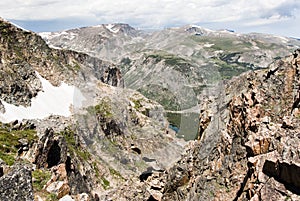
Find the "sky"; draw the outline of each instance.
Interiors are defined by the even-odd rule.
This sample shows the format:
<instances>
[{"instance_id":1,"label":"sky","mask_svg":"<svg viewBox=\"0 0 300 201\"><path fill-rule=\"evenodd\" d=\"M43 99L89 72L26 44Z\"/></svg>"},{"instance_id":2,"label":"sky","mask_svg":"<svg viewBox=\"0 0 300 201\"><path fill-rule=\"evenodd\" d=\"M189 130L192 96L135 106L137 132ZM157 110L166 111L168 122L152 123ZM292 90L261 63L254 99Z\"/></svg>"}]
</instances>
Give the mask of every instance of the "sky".
<instances>
[{"instance_id":1,"label":"sky","mask_svg":"<svg viewBox=\"0 0 300 201\"><path fill-rule=\"evenodd\" d=\"M300 38L300 0L1 0L0 5L0 17L10 21L22 27L36 32L51 31L58 31L73 28L112 23L126 23L138 29L159 29L182 26L192 24L215 30L222 29L228 29L243 33L255 32L272 34Z\"/></svg>"}]
</instances>

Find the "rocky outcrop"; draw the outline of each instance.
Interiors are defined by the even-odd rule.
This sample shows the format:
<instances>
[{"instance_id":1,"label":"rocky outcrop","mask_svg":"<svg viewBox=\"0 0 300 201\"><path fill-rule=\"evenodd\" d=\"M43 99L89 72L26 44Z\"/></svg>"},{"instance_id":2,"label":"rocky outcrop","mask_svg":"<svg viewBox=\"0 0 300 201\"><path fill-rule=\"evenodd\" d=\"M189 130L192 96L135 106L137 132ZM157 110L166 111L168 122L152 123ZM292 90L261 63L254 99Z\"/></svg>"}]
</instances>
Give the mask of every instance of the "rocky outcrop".
<instances>
[{"instance_id":1,"label":"rocky outcrop","mask_svg":"<svg viewBox=\"0 0 300 201\"><path fill-rule=\"evenodd\" d=\"M27 165L28 166L24 166L24 164L16 164L10 168L9 172L0 177L0 200L11 200L28 201L32 201L33 199L32 177L31 176L31 167Z\"/></svg>"},{"instance_id":2,"label":"rocky outcrop","mask_svg":"<svg viewBox=\"0 0 300 201\"><path fill-rule=\"evenodd\" d=\"M207 104L203 105L203 114L207 113L212 115L201 115L202 129L198 141L191 142L188 151L177 164L166 172L164 185L162 200L273 200L299 200L299 152L300 141L298 136L300 123L299 119L298 98L300 80L298 63L300 56L297 50L294 55L273 63L268 70L249 72L224 84L224 93L217 95L211 92Z\"/></svg>"},{"instance_id":3,"label":"rocky outcrop","mask_svg":"<svg viewBox=\"0 0 300 201\"><path fill-rule=\"evenodd\" d=\"M1 101L0 102L0 113L5 113L5 108Z\"/></svg>"},{"instance_id":4,"label":"rocky outcrop","mask_svg":"<svg viewBox=\"0 0 300 201\"><path fill-rule=\"evenodd\" d=\"M31 104L31 99L36 96L42 89L41 82L37 76L37 72L44 78L48 80L52 85L57 86L63 82L74 85L80 88L84 88L86 82L93 82L96 80L102 80L106 83L115 86L122 86L121 75L119 70L111 63L87 55L87 54L67 50L51 49L40 36L32 32L26 31L16 27L3 19L0 19L0 79L1 83L0 90L0 99L10 104L28 106Z\"/></svg>"},{"instance_id":5,"label":"rocky outcrop","mask_svg":"<svg viewBox=\"0 0 300 201\"><path fill-rule=\"evenodd\" d=\"M44 134L40 140L36 145L34 153L35 153L35 157L33 163L36 164L37 168L50 168L54 166L58 165L67 161L67 145L64 137L62 136L54 136L54 131L51 129L46 129Z\"/></svg>"}]
</instances>

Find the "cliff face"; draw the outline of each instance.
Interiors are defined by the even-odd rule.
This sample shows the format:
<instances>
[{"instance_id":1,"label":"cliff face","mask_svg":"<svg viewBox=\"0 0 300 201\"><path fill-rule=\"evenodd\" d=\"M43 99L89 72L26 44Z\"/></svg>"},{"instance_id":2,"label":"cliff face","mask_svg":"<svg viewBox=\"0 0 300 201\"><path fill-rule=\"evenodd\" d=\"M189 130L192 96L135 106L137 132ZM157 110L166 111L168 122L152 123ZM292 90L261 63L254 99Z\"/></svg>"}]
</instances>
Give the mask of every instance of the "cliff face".
<instances>
[{"instance_id":1,"label":"cliff face","mask_svg":"<svg viewBox=\"0 0 300 201\"><path fill-rule=\"evenodd\" d=\"M116 86L121 86L122 84L120 72L113 64L84 54L66 50L59 50L50 48L41 37L34 33L23 30L14 26L8 22L0 19L0 79L1 83L0 90L1 94L0 98L8 103L18 105L28 106L32 97L35 97L42 88L40 80L37 77L36 72L49 81L52 85L57 86L63 82L81 87L82 83L96 79L101 80L106 83Z\"/></svg>"},{"instance_id":2,"label":"cliff face","mask_svg":"<svg viewBox=\"0 0 300 201\"><path fill-rule=\"evenodd\" d=\"M80 53L64 50L52 49L36 34L22 30L5 21L0 20L0 27L0 62L0 101L0 128L0 181L1 191L0 200L81 200L98 200L117 188L127 183L131 184L140 181L150 173L162 171L179 158L185 144L184 140L177 139L174 132L168 128L168 123L165 118L163 107L157 103L146 98L137 91L115 86L122 86L122 79L119 69L111 63ZM21 108L32 108L41 94L48 92L52 92L44 99L37 104L37 111L48 107L51 111L57 106L62 105L71 91L71 103L63 109L68 109L69 115L60 115L53 113L43 117L24 119ZM65 90L57 96L58 90L64 86ZM74 107L78 99L83 103ZM53 103L54 99L58 99L57 105ZM165 161L166 156L170 161ZM12 117L13 121L8 121Z\"/></svg>"},{"instance_id":3,"label":"cliff face","mask_svg":"<svg viewBox=\"0 0 300 201\"><path fill-rule=\"evenodd\" d=\"M200 135L198 141L192 142L184 157L172 168L165 175L165 186L162 191L163 195L162 200L267 200L299 200L300 179L299 174L300 167L299 148L300 144L299 133L300 122L299 117L299 71L300 53L298 49L293 55L282 60L274 62L267 70L246 73L220 86L224 92L217 96L210 92L210 97L204 102L200 117Z\"/></svg>"}]
</instances>

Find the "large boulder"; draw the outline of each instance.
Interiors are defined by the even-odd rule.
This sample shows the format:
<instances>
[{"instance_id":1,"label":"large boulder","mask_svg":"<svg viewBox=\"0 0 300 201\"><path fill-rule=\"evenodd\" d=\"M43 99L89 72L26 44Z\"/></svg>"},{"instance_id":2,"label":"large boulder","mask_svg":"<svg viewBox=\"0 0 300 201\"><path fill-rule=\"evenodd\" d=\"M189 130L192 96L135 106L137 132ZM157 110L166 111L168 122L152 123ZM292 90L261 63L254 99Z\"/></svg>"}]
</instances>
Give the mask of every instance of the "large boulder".
<instances>
[{"instance_id":1,"label":"large boulder","mask_svg":"<svg viewBox=\"0 0 300 201\"><path fill-rule=\"evenodd\" d=\"M32 201L33 199L33 194L32 181L31 170L30 166L29 166L22 164L14 164L16 165L12 166L9 172L1 177L0 178L0 200L9 200L28 201Z\"/></svg>"}]
</instances>

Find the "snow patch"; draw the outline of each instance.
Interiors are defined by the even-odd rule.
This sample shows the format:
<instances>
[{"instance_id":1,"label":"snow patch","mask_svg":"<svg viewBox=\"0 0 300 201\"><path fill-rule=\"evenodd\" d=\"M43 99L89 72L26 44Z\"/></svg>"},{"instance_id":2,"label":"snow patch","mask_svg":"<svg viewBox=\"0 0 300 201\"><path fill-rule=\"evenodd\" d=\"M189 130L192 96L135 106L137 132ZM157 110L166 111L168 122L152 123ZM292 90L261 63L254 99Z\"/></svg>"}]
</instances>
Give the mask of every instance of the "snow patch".
<instances>
[{"instance_id":1,"label":"snow patch","mask_svg":"<svg viewBox=\"0 0 300 201\"><path fill-rule=\"evenodd\" d=\"M61 31L63 32L40 32L39 34L42 38L46 39L50 39L48 40L55 38L55 37L59 37L61 36L69 40L71 40L75 38L75 37L79 35L76 33L71 32L69 33L65 31Z\"/></svg>"},{"instance_id":2,"label":"snow patch","mask_svg":"<svg viewBox=\"0 0 300 201\"><path fill-rule=\"evenodd\" d=\"M52 33L50 32L41 32L37 34L39 35L43 38L49 38Z\"/></svg>"},{"instance_id":3,"label":"snow patch","mask_svg":"<svg viewBox=\"0 0 300 201\"><path fill-rule=\"evenodd\" d=\"M5 113L0 113L0 121L6 123L16 120L29 119L42 119L51 115L59 115L68 117L73 113L69 110L72 109L83 107L82 103L85 99L81 92L77 87L68 85L63 83L58 87L54 87L51 83L42 77L36 72L38 77L42 83L43 91L38 93L38 95L32 99L31 106L29 107L20 106L16 106L12 104L6 103L5 101L1 100L5 108Z\"/></svg>"},{"instance_id":4,"label":"snow patch","mask_svg":"<svg viewBox=\"0 0 300 201\"><path fill-rule=\"evenodd\" d=\"M202 46L204 47L209 47L207 48L214 46L212 45L216 45L212 43L207 43Z\"/></svg>"},{"instance_id":5,"label":"snow patch","mask_svg":"<svg viewBox=\"0 0 300 201\"><path fill-rule=\"evenodd\" d=\"M192 25L187 25L191 28L197 28L201 30L205 31L209 33L216 32L213 30L202 27L198 25L196 25L190 24Z\"/></svg>"},{"instance_id":6,"label":"snow patch","mask_svg":"<svg viewBox=\"0 0 300 201\"><path fill-rule=\"evenodd\" d=\"M114 24L108 24L105 26L110 32L114 33L117 33L119 30L120 29L116 28Z\"/></svg>"}]
</instances>

